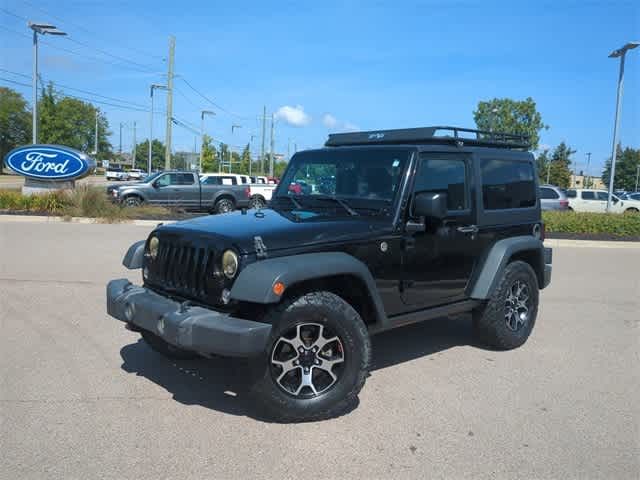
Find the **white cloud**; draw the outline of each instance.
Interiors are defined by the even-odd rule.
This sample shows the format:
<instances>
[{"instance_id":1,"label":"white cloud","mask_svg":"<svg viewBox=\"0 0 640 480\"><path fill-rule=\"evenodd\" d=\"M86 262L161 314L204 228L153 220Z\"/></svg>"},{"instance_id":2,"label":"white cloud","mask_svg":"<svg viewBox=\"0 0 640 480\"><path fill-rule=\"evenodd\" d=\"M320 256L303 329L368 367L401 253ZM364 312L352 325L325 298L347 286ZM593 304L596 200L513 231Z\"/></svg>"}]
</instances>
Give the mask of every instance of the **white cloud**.
<instances>
[{"instance_id":1,"label":"white cloud","mask_svg":"<svg viewBox=\"0 0 640 480\"><path fill-rule=\"evenodd\" d=\"M325 113L322 118L322 122L325 127L328 128L335 128L338 123L338 120L332 115L328 113Z\"/></svg>"},{"instance_id":2,"label":"white cloud","mask_svg":"<svg viewBox=\"0 0 640 480\"><path fill-rule=\"evenodd\" d=\"M279 108L275 115L276 120L281 120L288 124L292 126L300 127L308 125L312 120L310 116L306 113L305 113L304 109L300 104L294 107L286 105Z\"/></svg>"}]
</instances>

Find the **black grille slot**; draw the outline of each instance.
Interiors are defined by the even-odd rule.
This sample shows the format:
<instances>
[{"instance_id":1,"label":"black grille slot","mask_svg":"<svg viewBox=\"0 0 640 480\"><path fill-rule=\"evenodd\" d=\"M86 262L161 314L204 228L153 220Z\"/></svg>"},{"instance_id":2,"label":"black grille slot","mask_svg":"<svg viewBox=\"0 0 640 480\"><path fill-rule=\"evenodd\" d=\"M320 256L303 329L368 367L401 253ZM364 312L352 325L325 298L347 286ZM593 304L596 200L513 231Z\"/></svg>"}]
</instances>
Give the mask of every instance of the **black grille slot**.
<instances>
[{"instance_id":1,"label":"black grille slot","mask_svg":"<svg viewBox=\"0 0 640 480\"><path fill-rule=\"evenodd\" d=\"M215 249L198 245L186 244L170 238L161 238L159 252L155 261L151 261L149 283L164 290L186 298L190 298L205 303L219 304L220 295L225 283L223 278L216 274L217 251Z\"/></svg>"}]
</instances>

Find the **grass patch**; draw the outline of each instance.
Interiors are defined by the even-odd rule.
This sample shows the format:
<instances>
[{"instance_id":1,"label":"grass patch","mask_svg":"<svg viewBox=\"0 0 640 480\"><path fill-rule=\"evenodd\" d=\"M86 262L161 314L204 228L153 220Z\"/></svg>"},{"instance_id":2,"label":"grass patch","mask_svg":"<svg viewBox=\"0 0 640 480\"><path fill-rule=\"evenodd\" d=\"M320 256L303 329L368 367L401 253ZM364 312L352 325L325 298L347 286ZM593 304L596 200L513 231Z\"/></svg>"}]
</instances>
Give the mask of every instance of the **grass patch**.
<instances>
[{"instance_id":1,"label":"grass patch","mask_svg":"<svg viewBox=\"0 0 640 480\"><path fill-rule=\"evenodd\" d=\"M636 213L620 214L595 213L577 212L563 212L545 211L542 215L545 223L546 231L550 233L595 234L606 234L618 237L640 237L640 214Z\"/></svg>"},{"instance_id":2,"label":"grass patch","mask_svg":"<svg viewBox=\"0 0 640 480\"><path fill-rule=\"evenodd\" d=\"M83 185L72 191L55 191L38 195L24 196L20 191L12 190L0 190L0 210L7 210L13 212L37 213L47 215L63 216L66 220L75 217L83 217L96 218L103 222L110 223L121 222L141 218L166 218L171 216L171 212L164 208L153 206L143 206L132 208L113 203L102 188Z\"/></svg>"}]
</instances>

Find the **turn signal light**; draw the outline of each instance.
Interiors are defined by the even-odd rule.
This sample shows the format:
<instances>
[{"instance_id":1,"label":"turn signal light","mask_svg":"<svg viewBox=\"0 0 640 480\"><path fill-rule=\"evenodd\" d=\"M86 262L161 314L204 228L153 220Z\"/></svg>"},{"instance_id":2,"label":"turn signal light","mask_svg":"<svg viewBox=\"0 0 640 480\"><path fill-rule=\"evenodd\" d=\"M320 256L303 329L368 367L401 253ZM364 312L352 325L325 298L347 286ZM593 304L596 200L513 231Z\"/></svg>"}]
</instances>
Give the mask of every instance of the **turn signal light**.
<instances>
[{"instance_id":1,"label":"turn signal light","mask_svg":"<svg viewBox=\"0 0 640 480\"><path fill-rule=\"evenodd\" d=\"M276 282L273 286L272 290L274 291L272 292L278 296L280 296L284 293L285 287L285 285L281 282Z\"/></svg>"}]
</instances>

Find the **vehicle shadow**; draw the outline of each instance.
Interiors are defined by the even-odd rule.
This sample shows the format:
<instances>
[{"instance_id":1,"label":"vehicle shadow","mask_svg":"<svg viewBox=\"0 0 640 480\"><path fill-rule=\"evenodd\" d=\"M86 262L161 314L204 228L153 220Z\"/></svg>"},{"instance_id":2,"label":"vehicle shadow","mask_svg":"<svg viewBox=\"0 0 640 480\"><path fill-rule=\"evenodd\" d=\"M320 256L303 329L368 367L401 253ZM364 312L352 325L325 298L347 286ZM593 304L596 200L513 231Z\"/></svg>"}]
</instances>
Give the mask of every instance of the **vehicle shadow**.
<instances>
[{"instance_id":1,"label":"vehicle shadow","mask_svg":"<svg viewBox=\"0 0 640 480\"><path fill-rule=\"evenodd\" d=\"M266 422L272 421L261 414L250 401L249 392L251 369L248 360L218 357L211 359L181 360L170 360L151 350L143 340L139 338L137 342L124 346L120 352L123 361L122 370L146 378L170 392L175 400L186 405L198 405L228 414L246 416ZM472 340L470 315L438 319L396 329L376 335L372 338L373 353L372 372L418 358L435 354L456 346L465 345L475 345ZM342 414L348 413L357 407L356 403Z\"/></svg>"}]
</instances>

